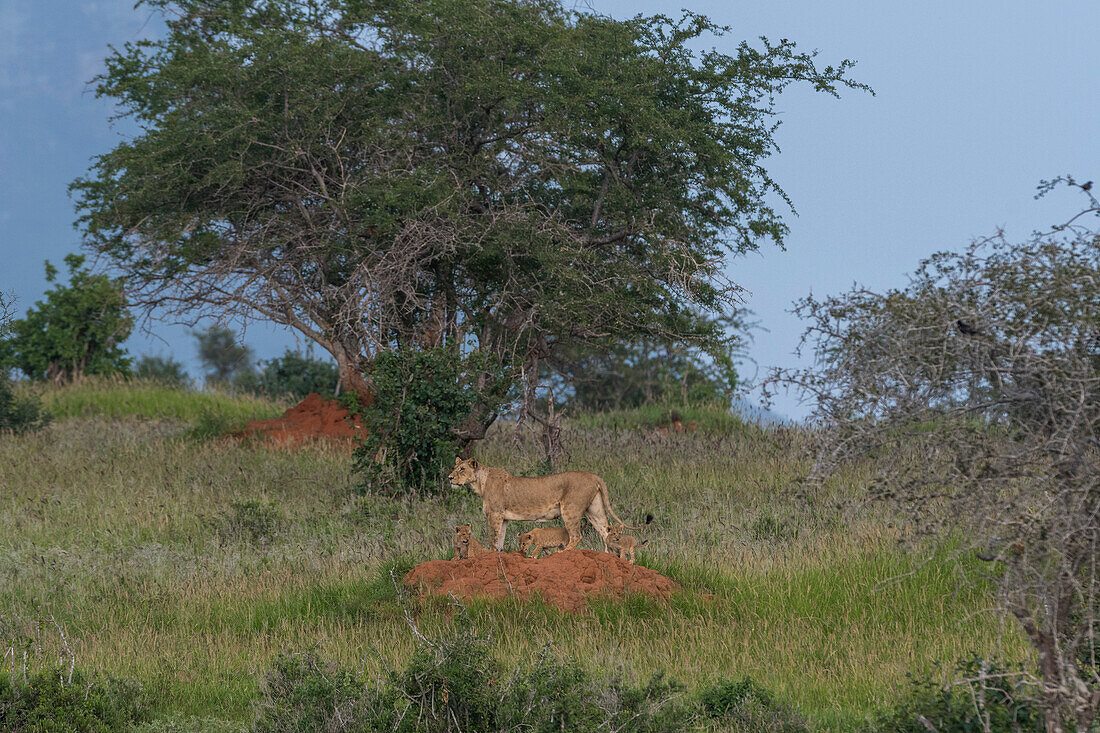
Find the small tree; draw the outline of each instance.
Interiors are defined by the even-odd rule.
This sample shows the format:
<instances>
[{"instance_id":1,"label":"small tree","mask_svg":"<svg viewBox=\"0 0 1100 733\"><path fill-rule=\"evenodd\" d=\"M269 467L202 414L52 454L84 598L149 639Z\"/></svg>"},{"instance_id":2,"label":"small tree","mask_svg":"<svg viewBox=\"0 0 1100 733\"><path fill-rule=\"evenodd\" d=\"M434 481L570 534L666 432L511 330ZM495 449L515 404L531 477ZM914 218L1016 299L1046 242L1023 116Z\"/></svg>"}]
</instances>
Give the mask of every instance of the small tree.
<instances>
[{"instance_id":1,"label":"small tree","mask_svg":"<svg viewBox=\"0 0 1100 733\"><path fill-rule=\"evenodd\" d=\"M334 396L338 380L338 371L333 363L312 358L299 352L288 349L281 357L262 362L260 370L243 374L233 382L235 387L260 394L278 397L288 395L300 399L313 392L327 398Z\"/></svg>"},{"instance_id":2,"label":"small tree","mask_svg":"<svg viewBox=\"0 0 1100 733\"><path fill-rule=\"evenodd\" d=\"M465 362L487 358L478 352L461 359L448 349L438 347L382 353L377 357L373 374L373 401L360 414L367 434L356 454L356 468L364 477L364 485L371 490L392 493L408 491L434 491L440 488L440 478L450 470L462 445L453 428L467 418L475 399L490 401L497 410L505 399L510 382L507 374L500 379L471 385L464 382L462 375L472 373L499 373L500 369Z\"/></svg>"},{"instance_id":3,"label":"small tree","mask_svg":"<svg viewBox=\"0 0 1100 733\"><path fill-rule=\"evenodd\" d=\"M745 319L745 312L739 310L716 318L694 313L685 314L683 332L702 332L709 329L728 334L725 339L704 350L692 339L643 338L600 346L577 346L559 351L546 361L553 374L549 383L570 407L592 410L632 408L654 403L678 403L684 405L730 403L739 382L735 361L742 355L750 326Z\"/></svg>"},{"instance_id":4,"label":"small tree","mask_svg":"<svg viewBox=\"0 0 1100 733\"><path fill-rule=\"evenodd\" d=\"M818 364L812 369L776 373L770 386L793 385L817 399L815 417L821 444L814 471L818 477L849 461L863 461L874 470L873 490L911 509L919 527L930 532L959 530L996 569L991 573L1003 608L1017 620L1039 657L1037 692L1047 731L1061 731L1067 719L1080 731L1091 730L1100 706L1100 308L1100 232L1086 225L1100 214L1097 200L1089 193L1089 206L1068 224L1018 244L999 235L975 243L961 253L938 253L923 262L906 288L880 294L862 289L822 300L805 298L796 310L811 323L802 342L814 347ZM1078 186L1069 177L1043 184L1041 194L1059 183Z\"/></svg>"},{"instance_id":5,"label":"small tree","mask_svg":"<svg viewBox=\"0 0 1100 733\"><path fill-rule=\"evenodd\" d=\"M203 331L194 333L198 346L199 358L206 370L205 378L208 383L227 387L236 379L252 371L253 352L251 348L242 343L238 343L237 336L232 330L224 326L215 324Z\"/></svg>"},{"instance_id":6,"label":"small tree","mask_svg":"<svg viewBox=\"0 0 1100 733\"><path fill-rule=\"evenodd\" d=\"M122 280L90 272L84 265L85 257L70 253L64 260L69 270L69 285L58 284L21 319L10 322L6 349L9 364L19 369L31 379L41 380L66 381L89 375L106 375L129 372L130 360L120 345L131 333L133 322L126 306ZM57 269L46 261L46 281L53 283L58 275Z\"/></svg>"},{"instance_id":7,"label":"small tree","mask_svg":"<svg viewBox=\"0 0 1100 733\"><path fill-rule=\"evenodd\" d=\"M188 386L191 380L186 372L182 363L169 356L159 356L143 355L135 365L133 372L136 377L162 383L169 386L182 387Z\"/></svg>"}]
</instances>

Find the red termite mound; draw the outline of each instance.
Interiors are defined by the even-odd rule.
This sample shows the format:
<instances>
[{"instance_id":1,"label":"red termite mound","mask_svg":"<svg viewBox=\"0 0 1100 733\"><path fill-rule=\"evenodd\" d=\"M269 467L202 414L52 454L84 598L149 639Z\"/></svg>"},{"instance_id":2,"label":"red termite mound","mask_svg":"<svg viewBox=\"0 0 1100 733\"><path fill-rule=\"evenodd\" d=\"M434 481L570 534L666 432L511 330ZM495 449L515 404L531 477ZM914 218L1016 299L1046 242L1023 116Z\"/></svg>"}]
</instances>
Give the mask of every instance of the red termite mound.
<instances>
[{"instance_id":1,"label":"red termite mound","mask_svg":"<svg viewBox=\"0 0 1100 733\"><path fill-rule=\"evenodd\" d=\"M352 447L356 437L364 434L362 426L348 419L349 412L340 402L333 400L324 400L316 393L310 393L302 402L286 411L281 418L251 422L238 434L242 437L259 436L272 446L293 448L313 441L322 440L332 441Z\"/></svg>"},{"instance_id":2,"label":"red termite mound","mask_svg":"<svg viewBox=\"0 0 1100 733\"><path fill-rule=\"evenodd\" d=\"M580 549L555 552L538 560L525 557L521 552L490 552L460 560L440 560L425 562L412 569L405 577L405 584L424 593L455 596L468 599L475 596L528 598L536 593L546 602L568 612L578 612L584 609L589 595L620 599L629 594L643 594L666 601L679 586L675 581L648 568L630 564L609 553Z\"/></svg>"}]
</instances>

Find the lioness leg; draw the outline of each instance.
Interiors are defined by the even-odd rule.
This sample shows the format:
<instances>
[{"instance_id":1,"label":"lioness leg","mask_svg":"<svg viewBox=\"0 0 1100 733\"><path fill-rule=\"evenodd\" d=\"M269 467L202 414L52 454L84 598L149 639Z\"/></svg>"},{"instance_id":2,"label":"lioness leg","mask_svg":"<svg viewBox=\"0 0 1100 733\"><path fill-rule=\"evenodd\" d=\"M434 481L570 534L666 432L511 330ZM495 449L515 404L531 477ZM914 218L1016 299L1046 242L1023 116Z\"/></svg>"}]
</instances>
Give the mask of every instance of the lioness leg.
<instances>
[{"instance_id":1,"label":"lioness leg","mask_svg":"<svg viewBox=\"0 0 1100 733\"><path fill-rule=\"evenodd\" d=\"M581 525L582 514L578 513L563 504L561 507L561 516L565 527L569 536L569 540L564 549L569 550L576 548L582 538Z\"/></svg>"},{"instance_id":2,"label":"lioness leg","mask_svg":"<svg viewBox=\"0 0 1100 733\"><path fill-rule=\"evenodd\" d=\"M499 552L503 550L506 532L506 521L502 515L487 515L490 535L495 536L495 549Z\"/></svg>"},{"instance_id":3,"label":"lioness leg","mask_svg":"<svg viewBox=\"0 0 1100 733\"><path fill-rule=\"evenodd\" d=\"M608 522L600 495L598 493L585 511L585 516L588 518L589 522L601 537L604 547L605 552L609 551L609 547L607 541L607 530Z\"/></svg>"}]
</instances>

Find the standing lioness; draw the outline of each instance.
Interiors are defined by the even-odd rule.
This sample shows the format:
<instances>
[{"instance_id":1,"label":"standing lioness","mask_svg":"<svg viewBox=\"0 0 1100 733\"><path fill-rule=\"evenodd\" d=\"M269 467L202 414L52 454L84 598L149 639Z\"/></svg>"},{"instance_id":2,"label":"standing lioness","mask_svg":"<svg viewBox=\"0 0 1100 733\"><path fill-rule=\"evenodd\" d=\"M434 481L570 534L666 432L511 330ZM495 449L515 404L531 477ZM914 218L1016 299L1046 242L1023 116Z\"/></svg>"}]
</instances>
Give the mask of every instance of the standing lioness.
<instances>
[{"instance_id":1,"label":"standing lioness","mask_svg":"<svg viewBox=\"0 0 1100 733\"><path fill-rule=\"evenodd\" d=\"M608 514L620 524L624 524L611 509L605 482L595 474L577 471L534 477L515 477L503 469L479 465L475 459L456 459L455 466L448 478L453 486L470 485L475 492L483 497L483 507L488 523L490 535L495 535L495 546L498 551L503 551L507 520L549 521L561 517L569 536L569 541L565 549L574 549L581 540L581 518L586 517L603 539L605 551L608 520Z\"/></svg>"}]
</instances>

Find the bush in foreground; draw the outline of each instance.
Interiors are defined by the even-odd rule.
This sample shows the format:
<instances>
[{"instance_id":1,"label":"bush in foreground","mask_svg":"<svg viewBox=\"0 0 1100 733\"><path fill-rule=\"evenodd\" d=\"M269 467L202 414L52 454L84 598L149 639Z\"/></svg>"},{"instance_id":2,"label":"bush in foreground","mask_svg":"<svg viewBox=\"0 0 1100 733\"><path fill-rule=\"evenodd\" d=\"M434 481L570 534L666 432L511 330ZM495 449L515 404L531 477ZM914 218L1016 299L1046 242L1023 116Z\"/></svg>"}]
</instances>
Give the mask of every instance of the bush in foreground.
<instances>
[{"instance_id":1,"label":"bush in foreground","mask_svg":"<svg viewBox=\"0 0 1100 733\"><path fill-rule=\"evenodd\" d=\"M876 733L926 733L930 730L945 731L1001 731L1036 732L1045 730L1041 710L1033 692L1025 687L1023 672L1007 669L974 658L957 664L955 681L945 687L932 678L911 679L910 691L895 708L882 715L872 728Z\"/></svg>"},{"instance_id":2,"label":"bush in foreground","mask_svg":"<svg viewBox=\"0 0 1100 733\"><path fill-rule=\"evenodd\" d=\"M51 418L48 412L43 408L39 399L31 395L23 395L17 394L13 384L6 374L0 372L0 432L8 431L18 434L34 431L48 424Z\"/></svg>"},{"instance_id":3,"label":"bush in foreground","mask_svg":"<svg viewBox=\"0 0 1100 733\"><path fill-rule=\"evenodd\" d=\"M140 687L134 683L112 679L94 680L86 678L77 670L69 676L68 670L39 670L24 680L14 675L0 675L0 729L11 733L66 732L107 732L127 729L149 719L149 705Z\"/></svg>"},{"instance_id":4,"label":"bush in foreground","mask_svg":"<svg viewBox=\"0 0 1100 733\"><path fill-rule=\"evenodd\" d=\"M716 724L730 730L806 731L799 717L749 680L739 683L721 682L698 697L687 695L684 685L659 673L640 685L621 674L601 675L557 658L549 647L531 661L510 670L493 656L486 641L474 635L460 617L459 631L434 641L425 639L405 670L392 672L378 684L321 662L312 651L280 657L267 677L253 730L257 733L286 733L317 730L334 731L372 730L448 732L455 731L541 731L580 730L683 731Z\"/></svg>"}]
</instances>

